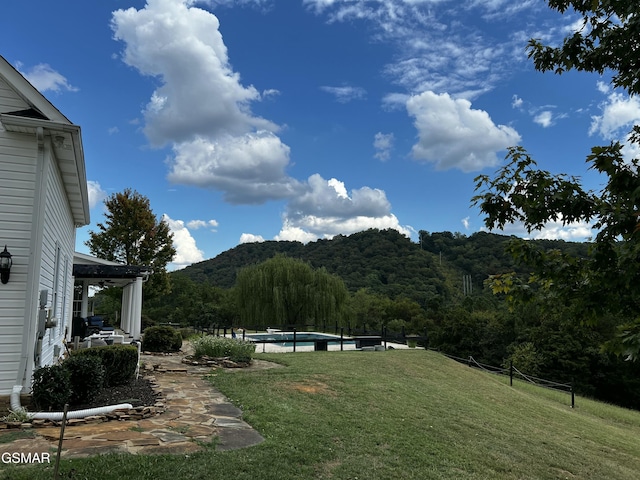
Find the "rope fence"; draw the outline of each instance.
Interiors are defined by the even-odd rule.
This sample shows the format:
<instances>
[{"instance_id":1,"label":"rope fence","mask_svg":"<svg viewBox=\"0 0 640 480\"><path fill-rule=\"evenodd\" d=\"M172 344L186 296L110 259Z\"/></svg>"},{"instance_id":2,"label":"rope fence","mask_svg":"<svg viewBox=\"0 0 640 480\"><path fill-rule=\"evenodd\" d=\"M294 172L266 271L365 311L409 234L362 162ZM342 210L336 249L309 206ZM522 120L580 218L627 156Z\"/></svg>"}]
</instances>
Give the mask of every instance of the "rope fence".
<instances>
[{"instance_id":1,"label":"rope fence","mask_svg":"<svg viewBox=\"0 0 640 480\"><path fill-rule=\"evenodd\" d=\"M573 384L561 383L525 374L516 368L511 361L509 368L499 367L480 363L471 356L467 358L458 357L453 355L447 354L438 350L430 349L458 362L464 363L471 367L479 369L487 373L499 375L508 375L510 380L510 386L513 386L513 381L514 377L518 378L533 385L554 390L565 392L570 394L571 398L571 408L575 408L575 394Z\"/></svg>"}]
</instances>

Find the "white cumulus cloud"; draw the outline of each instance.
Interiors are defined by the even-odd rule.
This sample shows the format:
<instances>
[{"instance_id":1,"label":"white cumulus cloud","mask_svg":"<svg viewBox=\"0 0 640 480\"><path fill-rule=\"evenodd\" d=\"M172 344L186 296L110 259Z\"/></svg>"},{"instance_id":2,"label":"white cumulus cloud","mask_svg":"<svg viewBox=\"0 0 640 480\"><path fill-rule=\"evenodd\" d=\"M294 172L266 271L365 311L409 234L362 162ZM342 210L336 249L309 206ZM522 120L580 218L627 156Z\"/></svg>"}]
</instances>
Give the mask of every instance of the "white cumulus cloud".
<instances>
[{"instance_id":1,"label":"white cumulus cloud","mask_svg":"<svg viewBox=\"0 0 640 480\"><path fill-rule=\"evenodd\" d=\"M297 182L284 172L289 162L289 149L275 133L279 126L252 113L250 104L280 93L274 89L263 89L262 94L252 85L243 85L239 73L232 69L218 19L213 13L197 7L195 0L149 0L142 9L131 8L114 11L112 19L113 36L124 44L122 60L140 72L157 80L158 86L152 93L144 111L144 131L150 143L158 147L171 143L173 156L168 159L170 182L215 189L222 192L226 201L236 204L253 204L286 197L295 193Z\"/></svg>"},{"instance_id":2,"label":"white cumulus cloud","mask_svg":"<svg viewBox=\"0 0 640 480\"><path fill-rule=\"evenodd\" d=\"M22 64L18 63L17 68L20 72L35 88L41 92L51 91L55 92L59 92L64 90L69 91L78 91L78 88L72 86L64 76L55 70L48 64L39 64L27 70L22 71Z\"/></svg>"},{"instance_id":3,"label":"white cumulus cloud","mask_svg":"<svg viewBox=\"0 0 640 480\"><path fill-rule=\"evenodd\" d=\"M176 250L176 254L170 265L174 269L181 269L193 263L204 261L204 252L197 247L195 239L192 236L184 221L171 219L167 214L163 214L162 219L168 226L173 235L173 242Z\"/></svg>"},{"instance_id":4,"label":"white cumulus cloud","mask_svg":"<svg viewBox=\"0 0 640 480\"><path fill-rule=\"evenodd\" d=\"M107 193L103 190L98 182L89 180L87 183L88 194L89 204L90 209L93 209L98 203L102 203L107 197Z\"/></svg>"},{"instance_id":5,"label":"white cumulus cloud","mask_svg":"<svg viewBox=\"0 0 640 480\"><path fill-rule=\"evenodd\" d=\"M201 220L191 220L186 223L187 227L192 230L195 230L208 227L213 229L218 228L219 224L216 220L212 219L207 221Z\"/></svg>"},{"instance_id":6,"label":"white cumulus cloud","mask_svg":"<svg viewBox=\"0 0 640 480\"><path fill-rule=\"evenodd\" d=\"M595 232L587 222L578 222L563 224L561 217L557 221L548 222L542 229L528 233L522 223L512 224L505 225L505 229L493 231L496 233L501 233L507 235L513 235L527 239L545 239L571 241L579 242L590 240L595 236Z\"/></svg>"},{"instance_id":7,"label":"white cumulus cloud","mask_svg":"<svg viewBox=\"0 0 640 480\"><path fill-rule=\"evenodd\" d=\"M285 169L289 162L290 147L281 142L279 137L270 132L262 131L239 136L228 136L215 140L204 137L198 137L191 141L174 145L174 156L171 162L171 170L168 176L169 180L178 183L215 189L224 192L224 199L233 204L250 203L257 204L273 199L290 197L299 190L299 182L286 174Z\"/></svg>"},{"instance_id":8,"label":"white cumulus cloud","mask_svg":"<svg viewBox=\"0 0 640 480\"><path fill-rule=\"evenodd\" d=\"M589 132L590 135L598 134L603 138L607 140L618 140L624 145L623 154L626 160L640 157L640 145L631 142L630 137L632 126L640 123L640 100L637 96L631 97L624 94L613 91L606 85L602 82L598 82L598 90L602 93L607 95L607 99L600 105L601 111L601 115L592 116L592 121Z\"/></svg>"},{"instance_id":9,"label":"white cumulus cloud","mask_svg":"<svg viewBox=\"0 0 640 480\"><path fill-rule=\"evenodd\" d=\"M604 138L610 140L623 135L626 135L633 125L640 122L640 99L637 97L631 97L615 92L610 92L606 101L601 104L602 115L593 116L589 132L590 135L599 134Z\"/></svg>"},{"instance_id":10,"label":"white cumulus cloud","mask_svg":"<svg viewBox=\"0 0 640 480\"><path fill-rule=\"evenodd\" d=\"M260 99L260 93L252 86L243 86L238 73L231 68L217 17L211 13L193 6L193 0L151 0L141 9L130 8L113 12L112 27L116 39L126 43L121 59L141 73L159 79L160 85L153 93L144 111L145 123L144 131L153 145L161 146L168 142L180 142L192 139L194 135L242 134L255 128L273 130L278 129L273 123L251 114L249 107L250 103Z\"/></svg>"},{"instance_id":11,"label":"white cumulus cloud","mask_svg":"<svg viewBox=\"0 0 640 480\"><path fill-rule=\"evenodd\" d=\"M432 163L440 170L457 168L466 173L497 165L498 161L497 153L520 142L520 136L516 130L508 126L494 124L487 112L471 108L471 102L465 99L455 99L445 93L439 94L430 91L410 97L406 104L407 110L412 117L419 136L418 143L413 146L412 153L416 160Z\"/></svg>"},{"instance_id":12,"label":"white cumulus cloud","mask_svg":"<svg viewBox=\"0 0 640 480\"><path fill-rule=\"evenodd\" d=\"M142 112L144 123L142 128L152 146L159 147L170 145L171 153L167 159L168 179L173 182L222 192L224 201L234 204L258 204L273 200L283 199L289 202L285 208L282 235L292 235L301 228L300 238L318 238L370 228L396 228L405 232L394 215L383 191L367 187L348 191L342 182L335 179L325 180L318 175L305 182L289 176L287 169L291 166L290 149L278 136L280 126L253 113L251 106L267 98L276 101L279 91L267 85L254 86L241 80L240 74L234 69L221 33L219 19L203 6L230 5L235 3L225 0L147 0L143 7L116 10L113 14L111 24L114 36L123 46L120 59L141 74L152 78L155 85ZM322 88L341 102L365 97L366 93L361 87L345 86L327 86ZM391 147L393 137L379 137L376 149L383 160ZM266 8L269 2L240 1ZM188 227L175 224L176 231L188 234ZM205 228L200 222L194 221L190 228ZM245 235L244 239L259 238Z\"/></svg>"},{"instance_id":13,"label":"white cumulus cloud","mask_svg":"<svg viewBox=\"0 0 640 480\"><path fill-rule=\"evenodd\" d=\"M382 190L365 187L348 191L343 182L333 178L327 181L317 173L308 178L305 193L290 200L284 216L282 229L275 240L294 240L306 242L322 238L331 238L338 234L349 234L372 228L384 229L393 228L408 236L412 233L408 227L401 226L396 216L391 213L391 206Z\"/></svg>"},{"instance_id":14,"label":"white cumulus cloud","mask_svg":"<svg viewBox=\"0 0 640 480\"><path fill-rule=\"evenodd\" d=\"M264 242L264 238L260 235L256 235L248 233L242 233L240 237L239 243L241 244L246 243L259 243Z\"/></svg>"}]
</instances>

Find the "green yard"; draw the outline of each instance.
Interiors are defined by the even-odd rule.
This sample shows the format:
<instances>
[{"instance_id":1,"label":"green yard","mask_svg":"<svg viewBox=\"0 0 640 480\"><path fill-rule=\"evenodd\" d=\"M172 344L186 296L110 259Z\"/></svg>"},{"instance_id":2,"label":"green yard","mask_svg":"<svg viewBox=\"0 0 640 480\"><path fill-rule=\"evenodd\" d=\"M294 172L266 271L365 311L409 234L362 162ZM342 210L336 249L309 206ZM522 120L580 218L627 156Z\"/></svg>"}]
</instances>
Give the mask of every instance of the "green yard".
<instances>
[{"instance_id":1,"label":"green yard","mask_svg":"<svg viewBox=\"0 0 640 480\"><path fill-rule=\"evenodd\" d=\"M325 352L261 355L256 357L284 363L286 367L252 372L217 373L211 377L213 383L246 412L244 418L267 439L261 446L230 452L209 452L188 456L106 456L62 462L62 478L85 479L295 479L565 479L636 479L640 470L640 414L578 397L572 410L569 394L546 390L517 382L510 388L507 378L487 374L423 349L385 352ZM9 479L51 479L54 465L46 467L4 469Z\"/></svg>"}]
</instances>

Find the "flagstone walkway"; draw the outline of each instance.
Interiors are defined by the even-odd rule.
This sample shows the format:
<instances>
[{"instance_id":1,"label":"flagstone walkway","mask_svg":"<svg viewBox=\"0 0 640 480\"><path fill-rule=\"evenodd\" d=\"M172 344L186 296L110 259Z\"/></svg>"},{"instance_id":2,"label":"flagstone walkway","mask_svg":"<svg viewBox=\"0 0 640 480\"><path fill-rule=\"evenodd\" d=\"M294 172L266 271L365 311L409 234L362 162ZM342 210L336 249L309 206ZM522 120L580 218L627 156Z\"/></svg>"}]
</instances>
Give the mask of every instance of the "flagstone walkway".
<instances>
[{"instance_id":1,"label":"flagstone walkway","mask_svg":"<svg viewBox=\"0 0 640 480\"><path fill-rule=\"evenodd\" d=\"M162 356L151 356L143 355L142 362L155 367L154 372L155 381L164 398L165 413L141 420L113 421L69 426L65 428L61 457L66 458L76 458L108 453L155 454L188 454L206 449L215 439L215 449L219 451L243 448L262 443L263 437L242 419L242 412L232 404L204 378L211 368L181 364L182 355ZM60 435L60 427L32 428L36 438L19 439L3 444L1 436L11 434L11 430L0 430L0 454L7 452L33 453L56 452ZM255 368L268 368L267 362L254 361Z\"/></svg>"}]
</instances>

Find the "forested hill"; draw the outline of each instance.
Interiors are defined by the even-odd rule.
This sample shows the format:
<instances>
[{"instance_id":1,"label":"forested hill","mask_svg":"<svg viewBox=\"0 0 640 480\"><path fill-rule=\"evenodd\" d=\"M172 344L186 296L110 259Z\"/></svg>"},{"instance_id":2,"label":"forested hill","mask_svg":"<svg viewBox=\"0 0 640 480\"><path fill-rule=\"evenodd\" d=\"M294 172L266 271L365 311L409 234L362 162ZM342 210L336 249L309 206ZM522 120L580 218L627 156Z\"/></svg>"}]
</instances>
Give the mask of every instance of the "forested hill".
<instances>
[{"instance_id":1,"label":"forested hill","mask_svg":"<svg viewBox=\"0 0 640 480\"><path fill-rule=\"evenodd\" d=\"M432 233L421 231L421 243L415 243L395 230L377 230L373 229L346 236L339 235L330 240L320 240L304 245L298 242L276 241L242 244L209 260L191 265L180 272L197 282L204 282L224 288L231 288L235 282L236 273L240 268L265 261L278 253L306 261L316 268L323 267L329 272L340 276L352 292L364 287L392 298L402 295L420 301L437 296L444 299L461 293L462 275L471 275L474 290L482 288L482 283L488 275L515 270L513 263L503 249L510 237L482 232L467 236L448 232ZM587 244L543 240L537 241L545 248L558 248L581 256L586 252Z\"/></svg>"},{"instance_id":2,"label":"forested hill","mask_svg":"<svg viewBox=\"0 0 640 480\"><path fill-rule=\"evenodd\" d=\"M330 240L320 240L304 245L298 242L281 242L271 241L259 243L242 244L217 256L213 259L198 263L186 268L182 271L197 283L207 281L212 284L224 288L232 287L235 282L236 271L245 266L260 263L278 254L284 254L290 257L304 260L315 268L324 267L329 272L340 276L352 292L367 286L373 292L384 294L392 298L402 294L412 298L425 298L426 294L445 294L445 277L441 269L436 266L433 254L421 251L420 247L395 230L369 230L348 236L339 235Z\"/></svg>"}]
</instances>

